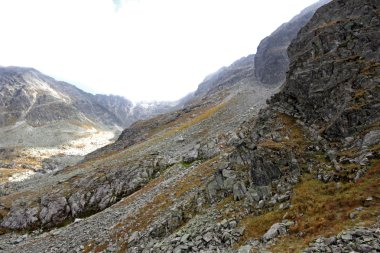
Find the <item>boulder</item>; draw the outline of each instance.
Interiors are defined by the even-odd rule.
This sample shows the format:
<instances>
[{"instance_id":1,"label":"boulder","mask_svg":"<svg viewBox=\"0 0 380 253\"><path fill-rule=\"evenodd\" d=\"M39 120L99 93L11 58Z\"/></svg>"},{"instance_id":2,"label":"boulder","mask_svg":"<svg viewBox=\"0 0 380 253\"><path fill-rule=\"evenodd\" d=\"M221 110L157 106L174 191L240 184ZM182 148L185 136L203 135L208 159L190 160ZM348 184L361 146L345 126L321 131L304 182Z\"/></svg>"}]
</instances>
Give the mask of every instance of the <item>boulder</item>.
<instances>
[{"instance_id":1,"label":"boulder","mask_svg":"<svg viewBox=\"0 0 380 253\"><path fill-rule=\"evenodd\" d=\"M263 161L263 158L257 158L259 159L255 159L252 161L251 174L251 180L253 185L258 186L264 186L269 185L272 181L272 180L280 178L282 174L277 165L272 162L273 161L267 160Z\"/></svg>"},{"instance_id":2,"label":"boulder","mask_svg":"<svg viewBox=\"0 0 380 253\"><path fill-rule=\"evenodd\" d=\"M198 156L199 154L197 149L193 149L191 150L186 154L182 157L183 162L188 163L190 163L198 159Z\"/></svg>"},{"instance_id":3,"label":"boulder","mask_svg":"<svg viewBox=\"0 0 380 253\"><path fill-rule=\"evenodd\" d=\"M364 136L362 144L363 147L368 147L373 145L380 144L380 130L374 130L369 132Z\"/></svg>"},{"instance_id":4,"label":"boulder","mask_svg":"<svg viewBox=\"0 0 380 253\"><path fill-rule=\"evenodd\" d=\"M35 224L39 221L38 218L38 213L39 209L37 208L29 208L25 207L23 208L20 206L16 205L11 207L10 215L6 216L3 220L1 224L2 227L13 229L21 229L26 228Z\"/></svg>"},{"instance_id":5,"label":"boulder","mask_svg":"<svg viewBox=\"0 0 380 253\"><path fill-rule=\"evenodd\" d=\"M207 233L203 235L202 239L207 243L210 242L213 238L213 233L211 232L207 232Z\"/></svg>"},{"instance_id":6,"label":"boulder","mask_svg":"<svg viewBox=\"0 0 380 253\"><path fill-rule=\"evenodd\" d=\"M286 233L286 227L284 224L280 223L274 223L269 230L263 235L262 239L266 242L271 240L277 237Z\"/></svg>"},{"instance_id":7,"label":"boulder","mask_svg":"<svg viewBox=\"0 0 380 253\"><path fill-rule=\"evenodd\" d=\"M234 184L233 189L233 193L234 199L235 201L242 200L245 196L247 191L245 186L243 182L238 182Z\"/></svg>"},{"instance_id":8,"label":"boulder","mask_svg":"<svg viewBox=\"0 0 380 253\"><path fill-rule=\"evenodd\" d=\"M260 200L260 196L257 191L253 188L248 188L246 194L246 198L248 202L249 203L251 204L259 201Z\"/></svg>"},{"instance_id":9,"label":"boulder","mask_svg":"<svg viewBox=\"0 0 380 253\"><path fill-rule=\"evenodd\" d=\"M66 219L67 218L70 211L70 208L67 201L65 197L61 197L45 195L41 199L41 204L42 208L39 217L40 220L43 225L56 225L60 223Z\"/></svg>"}]
</instances>

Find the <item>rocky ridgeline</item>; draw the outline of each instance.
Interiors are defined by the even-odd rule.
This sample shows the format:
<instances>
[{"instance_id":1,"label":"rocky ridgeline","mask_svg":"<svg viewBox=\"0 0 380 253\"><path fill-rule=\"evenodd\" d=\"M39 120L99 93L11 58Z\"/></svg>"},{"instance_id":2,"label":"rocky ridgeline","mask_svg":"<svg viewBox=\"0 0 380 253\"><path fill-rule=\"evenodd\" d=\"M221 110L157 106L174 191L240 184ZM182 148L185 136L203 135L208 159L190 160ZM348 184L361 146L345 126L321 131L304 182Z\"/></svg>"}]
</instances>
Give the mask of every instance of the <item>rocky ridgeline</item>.
<instances>
[{"instance_id":1,"label":"rocky ridgeline","mask_svg":"<svg viewBox=\"0 0 380 253\"><path fill-rule=\"evenodd\" d=\"M67 83L57 81L50 77L46 76L34 69L14 67L0 68L0 85L1 89L0 96L0 106L4 112L0 119L0 127L12 125L19 121L25 120L29 125L36 127L64 120L76 120L85 124L88 119L103 125L110 125L115 124L120 126L122 125L117 116L95 101L95 97ZM120 98L121 102L126 106L131 107L132 103L124 99Z\"/></svg>"},{"instance_id":2,"label":"rocky ridgeline","mask_svg":"<svg viewBox=\"0 0 380 253\"><path fill-rule=\"evenodd\" d=\"M0 141L0 147L10 148L15 147L55 147L83 138L100 131L105 132L110 131L116 133L138 120L144 119L173 110L176 106L180 107L182 102L160 102L144 105L140 103L135 104L121 96L95 95L85 92L70 84L49 77L32 68L10 67L0 67L0 120L0 133L2 137Z\"/></svg>"},{"instance_id":3,"label":"rocky ridgeline","mask_svg":"<svg viewBox=\"0 0 380 253\"><path fill-rule=\"evenodd\" d=\"M287 71L289 67L289 59L287 53L287 49L292 40L296 37L298 32L310 19L319 7L330 1L328 0L322 0L305 9L291 20L288 22L283 24L269 36L262 40L259 45L254 59L255 65L254 73L257 79L261 81L263 84L270 85L276 85L281 84L285 79Z\"/></svg>"},{"instance_id":4,"label":"rocky ridgeline","mask_svg":"<svg viewBox=\"0 0 380 253\"><path fill-rule=\"evenodd\" d=\"M254 63L255 55L249 55L236 61L229 66L228 67L224 67L206 77L201 84L200 83L197 90L194 94L195 98L203 96L208 93L211 94L217 90L221 90L234 84L240 82L244 80L251 80L251 81L255 80L254 73L254 68L255 70Z\"/></svg>"}]
</instances>

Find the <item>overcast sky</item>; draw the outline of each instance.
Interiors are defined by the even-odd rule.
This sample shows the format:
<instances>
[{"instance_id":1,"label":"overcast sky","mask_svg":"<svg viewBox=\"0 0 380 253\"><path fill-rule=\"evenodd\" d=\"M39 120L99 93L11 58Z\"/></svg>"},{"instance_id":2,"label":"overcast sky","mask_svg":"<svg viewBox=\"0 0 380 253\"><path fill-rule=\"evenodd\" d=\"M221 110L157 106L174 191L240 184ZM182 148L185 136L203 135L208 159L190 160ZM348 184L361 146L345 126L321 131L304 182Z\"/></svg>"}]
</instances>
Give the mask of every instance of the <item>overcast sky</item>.
<instances>
[{"instance_id":1,"label":"overcast sky","mask_svg":"<svg viewBox=\"0 0 380 253\"><path fill-rule=\"evenodd\" d=\"M289 20L316 0L144 0L0 0L0 18L1 28L0 51L0 66L21 66L32 67L59 80L67 81L89 92L121 95L134 101L165 100L175 100L196 89L205 76L242 57L255 52L260 41L283 23Z\"/></svg>"}]
</instances>

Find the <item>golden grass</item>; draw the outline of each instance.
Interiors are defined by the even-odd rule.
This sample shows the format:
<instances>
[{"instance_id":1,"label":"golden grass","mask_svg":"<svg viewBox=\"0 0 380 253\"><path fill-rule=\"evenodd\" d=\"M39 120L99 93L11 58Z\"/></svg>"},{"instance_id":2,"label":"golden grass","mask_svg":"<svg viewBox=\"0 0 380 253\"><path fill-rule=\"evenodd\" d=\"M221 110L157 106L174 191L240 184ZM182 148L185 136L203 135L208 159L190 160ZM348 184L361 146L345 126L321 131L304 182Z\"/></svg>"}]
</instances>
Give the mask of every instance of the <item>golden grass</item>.
<instances>
[{"instance_id":1,"label":"golden grass","mask_svg":"<svg viewBox=\"0 0 380 253\"><path fill-rule=\"evenodd\" d=\"M245 231L238 244L242 244L245 241L251 238L258 238L262 236L274 223L281 221L283 216L285 215L285 211L283 210L275 210L277 211L268 212L264 214L256 216L250 215L251 216L246 216L240 223L241 225L245 227Z\"/></svg>"},{"instance_id":2,"label":"golden grass","mask_svg":"<svg viewBox=\"0 0 380 253\"><path fill-rule=\"evenodd\" d=\"M288 135L289 139L282 138L280 142L276 142L271 139L265 139L258 143L259 147L267 148L275 150L286 149L290 149L298 151L303 152L304 148L307 144L302 130L300 126L296 122L296 120L292 117L282 113L279 113L276 118L278 122L284 126L279 132L281 136Z\"/></svg>"},{"instance_id":3,"label":"golden grass","mask_svg":"<svg viewBox=\"0 0 380 253\"><path fill-rule=\"evenodd\" d=\"M380 162L377 161L362 179L355 183L341 183L340 188L333 182L326 184L314 179L309 176L305 176L300 184L295 187L291 202L292 206L288 211L288 217L296 222L295 226L291 228L289 236L281 238L271 249L272 252L297 252L308 245L309 242L319 236L329 236L334 235L347 228L361 222L368 225L374 223L380 214ZM248 218L248 231L252 230L255 232L250 232L250 236L258 236L264 231L262 223L269 225L281 220L283 212L277 211L261 216ZM365 201L370 195L374 198L373 203L360 212L356 219L350 219L349 215L356 207L363 206ZM298 236L299 232L305 233L303 237Z\"/></svg>"},{"instance_id":4,"label":"golden grass","mask_svg":"<svg viewBox=\"0 0 380 253\"><path fill-rule=\"evenodd\" d=\"M210 165L219 158L215 157L198 166L188 173L184 178L157 194L154 198L139 209L134 217L138 217L138 219L133 218L122 221L116 225L112 241L119 243L119 252L124 252L128 247L127 241L118 239L126 237L125 235L130 234L136 231L142 231L146 228L164 212L168 210L173 205L173 201L171 195L176 199L181 197L188 192L203 185L202 178L210 176L216 171ZM163 176L152 180L138 191L132 194L116 204L112 208L116 208L131 204L134 201L145 194L159 184L163 182ZM104 242L98 250L94 242L88 242L86 246L85 245L86 252L94 251L99 253L104 247Z\"/></svg>"},{"instance_id":5,"label":"golden grass","mask_svg":"<svg viewBox=\"0 0 380 253\"><path fill-rule=\"evenodd\" d=\"M208 177L215 173L215 169L211 167L210 168L211 162L212 163L218 159L220 157L215 157L200 165L196 168L191 171L186 177L182 179L173 187L173 191L175 192L175 196L178 198L182 196L191 190L199 187L203 184L202 178Z\"/></svg>"},{"instance_id":6,"label":"golden grass","mask_svg":"<svg viewBox=\"0 0 380 253\"><path fill-rule=\"evenodd\" d=\"M206 110L195 117L194 118L190 118L189 120L178 126L173 128L165 133L163 137L165 138L170 136L173 135L173 134L186 129L204 120L209 118L224 107L225 107L225 103L220 103L222 104L219 104L207 109Z\"/></svg>"}]
</instances>

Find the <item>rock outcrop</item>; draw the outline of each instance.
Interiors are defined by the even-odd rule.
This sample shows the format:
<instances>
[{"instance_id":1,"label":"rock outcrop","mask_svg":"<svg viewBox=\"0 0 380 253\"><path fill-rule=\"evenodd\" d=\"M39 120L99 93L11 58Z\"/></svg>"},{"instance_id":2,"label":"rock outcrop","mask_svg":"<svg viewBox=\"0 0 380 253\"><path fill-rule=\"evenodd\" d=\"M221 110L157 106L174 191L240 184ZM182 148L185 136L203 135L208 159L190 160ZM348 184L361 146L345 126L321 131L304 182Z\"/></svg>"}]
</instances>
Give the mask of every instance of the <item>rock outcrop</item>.
<instances>
[{"instance_id":1,"label":"rock outcrop","mask_svg":"<svg viewBox=\"0 0 380 253\"><path fill-rule=\"evenodd\" d=\"M313 125L327 137L332 138L341 138L350 136L365 129L379 120L380 114L378 108L380 99L379 86L379 80L380 42L378 1L335 1L329 5L321 7L306 26L302 28L299 34L289 47L288 52L291 60L286 82L282 92L276 95L275 101L280 106L289 110L295 117L299 118L309 126Z\"/></svg>"},{"instance_id":2,"label":"rock outcrop","mask_svg":"<svg viewBox=\"0 0 380 253\"><path fill-rule=\"evenodd\" d=\"M271 86L280 85L285 79L287 71L289 67L289 59L287 53L287 49L292 40L296 37L298 32L310 19L319 7L330 1L328 0L324 0L318 2L307 8L288 22L283 24L269 36L262 40L258 46L254 61L255 65L255 69L254 71L256 78L264 84Z\"/></svg>"}]
</instances>

